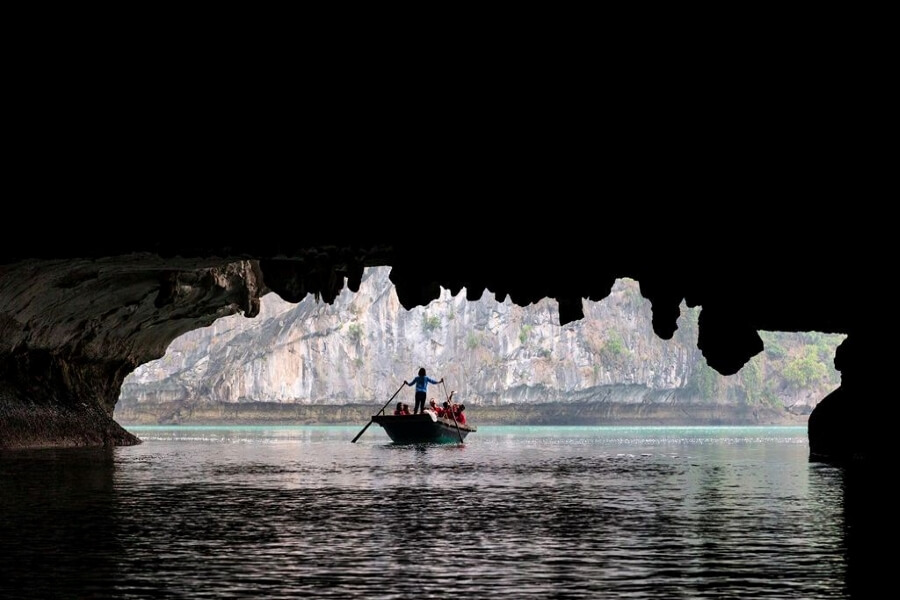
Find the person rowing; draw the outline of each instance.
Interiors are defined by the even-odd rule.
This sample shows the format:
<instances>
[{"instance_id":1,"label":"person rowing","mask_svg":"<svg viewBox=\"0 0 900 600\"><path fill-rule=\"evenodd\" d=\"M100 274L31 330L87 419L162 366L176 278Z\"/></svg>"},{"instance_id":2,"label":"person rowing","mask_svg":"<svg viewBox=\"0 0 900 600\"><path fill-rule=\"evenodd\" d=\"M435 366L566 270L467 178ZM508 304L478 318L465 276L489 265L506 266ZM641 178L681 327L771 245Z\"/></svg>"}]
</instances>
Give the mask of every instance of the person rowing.
<instances>
[{"instance_id":1,"label":"person rowing","mask_svg":"<svg viewBox=\"0 0 900 600\"><path fill-rule=\"evenodd\" d=\"M416 377L411 381L404 381L405 385L410 386L415 385L415 401L413 415L418 414L420 410L424 413L426 402L428 384L439 384L444 382L442 377L439 382L427 376L425 368L420 368Z\"/></svg>"}]
</instances>

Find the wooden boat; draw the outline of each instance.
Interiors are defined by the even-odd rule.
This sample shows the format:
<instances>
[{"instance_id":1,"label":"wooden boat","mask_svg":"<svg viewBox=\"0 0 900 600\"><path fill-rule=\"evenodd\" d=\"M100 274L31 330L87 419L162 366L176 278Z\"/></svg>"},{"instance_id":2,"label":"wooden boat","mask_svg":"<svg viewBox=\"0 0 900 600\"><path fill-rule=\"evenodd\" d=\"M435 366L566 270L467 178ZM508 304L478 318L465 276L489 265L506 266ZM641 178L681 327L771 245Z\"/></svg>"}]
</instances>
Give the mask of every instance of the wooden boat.
<instances>
[{"instance_id":1,"label":"wooden boat","mask_svg":"<svg viewBox=\"0 0 900 600\"><path fill-rule=\"evenodd\" d=\"M427 411L421 414L411 415L397 415L379 414L372 417L372 421L380 425L395 444L450 443L461 443L469 433L477 431L476 427L471 425L454 423L452 419L439 418L433 412Z\"/></svg>"}]
</instances>

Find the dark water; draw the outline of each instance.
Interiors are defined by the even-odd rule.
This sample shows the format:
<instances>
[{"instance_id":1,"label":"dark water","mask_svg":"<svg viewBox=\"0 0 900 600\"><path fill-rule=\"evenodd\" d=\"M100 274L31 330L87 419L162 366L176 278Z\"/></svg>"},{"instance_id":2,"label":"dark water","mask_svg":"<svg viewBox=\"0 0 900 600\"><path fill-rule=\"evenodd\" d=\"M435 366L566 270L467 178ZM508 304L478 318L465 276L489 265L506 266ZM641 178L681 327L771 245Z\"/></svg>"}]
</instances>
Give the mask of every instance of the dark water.
<instances>
[{"instance_id":1,"label":"dark water","mask_svg":"<svg viewBox=\"0 0 900 600\"><path fill-rule=\"evenodd\" d=\"M375 424L354 444L349 443L360 427L129 428L146 441L140 446L107 450L49 450L0 453L0 598L231 598L236 597L415 598L845 598L853 592L844 497L846 474L843 469L809 462L806 428L556 428L482 427L462 446L396 447Z\"/></svg>"}]
</instances>

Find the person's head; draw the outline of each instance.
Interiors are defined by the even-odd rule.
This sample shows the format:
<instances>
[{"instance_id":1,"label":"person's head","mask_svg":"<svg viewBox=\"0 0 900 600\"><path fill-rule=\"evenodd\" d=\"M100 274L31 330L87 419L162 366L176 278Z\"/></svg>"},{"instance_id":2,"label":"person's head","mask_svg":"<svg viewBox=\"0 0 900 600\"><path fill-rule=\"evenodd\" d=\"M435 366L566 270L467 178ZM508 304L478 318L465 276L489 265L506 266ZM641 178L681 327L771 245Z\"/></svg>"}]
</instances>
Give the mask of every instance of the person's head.
<instances>
[{"instance_id":1,"label":"person's head","mask_svg":"<svg viewBox=\"0 0 900 600\"><path fill-rule=\"evenodd\" d=\"M420 368L418 372L418 375L421 376L425 376L426 374L426 372L425 368Z\"/></svg>"},{"instance_id":2,"label":"person's head","mask_svg":"<svg viewBox=\"0 0 900 600\"><path fill-rule=\"evenodd\" d=\"M465 410L465 406L464 404L460 404L458 408L458 411L461 412Z\"/></svg>"},{"instance_id":3,"label":"person's head","mask_svg":"<svg viewBox=\"0 0 900 600\"><path fill-rule=\"evenodd\" d=\"M430 405L432 406L436 406L436 402L433 398L431 399L430 400Z\"/></svg>"}]
</instances>

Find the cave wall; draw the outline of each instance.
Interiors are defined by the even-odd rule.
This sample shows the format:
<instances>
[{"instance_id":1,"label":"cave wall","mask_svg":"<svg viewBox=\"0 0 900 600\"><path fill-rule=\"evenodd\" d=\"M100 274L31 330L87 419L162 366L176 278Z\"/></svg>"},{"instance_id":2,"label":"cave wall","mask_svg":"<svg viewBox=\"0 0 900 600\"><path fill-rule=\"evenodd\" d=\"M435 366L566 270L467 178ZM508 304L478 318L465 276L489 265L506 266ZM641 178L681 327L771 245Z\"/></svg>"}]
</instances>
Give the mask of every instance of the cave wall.
<instances>
[{"instance_id":1,"label":"cave wall","mask_svg":"<svg viewBox=\"0 0 900 600\"><path fill-rule=\"evenodd\" d=\"M256 261L240 260L233 262L162 259L149 253L106 257L30 259L2 265L0 272L0 447L131 444L139 441L113 421L112 415L124 378L138 365L163 355L170 341L185 332L239 311L250 318L258 312L262 278Z\"/></svg>"}]
</instances>

